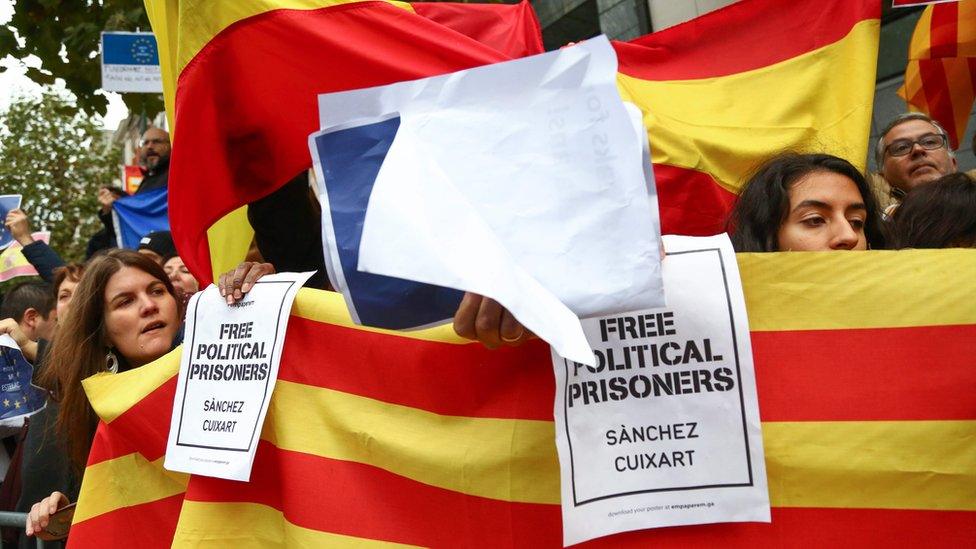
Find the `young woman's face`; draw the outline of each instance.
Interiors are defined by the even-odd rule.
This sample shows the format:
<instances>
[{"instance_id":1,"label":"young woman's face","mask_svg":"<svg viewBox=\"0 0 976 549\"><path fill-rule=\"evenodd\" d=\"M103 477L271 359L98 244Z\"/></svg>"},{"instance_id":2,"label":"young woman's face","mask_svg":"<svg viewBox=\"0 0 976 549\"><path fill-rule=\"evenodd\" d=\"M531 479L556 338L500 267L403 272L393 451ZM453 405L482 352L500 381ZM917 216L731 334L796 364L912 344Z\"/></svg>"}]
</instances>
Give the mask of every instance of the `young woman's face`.
<instances>
[{"instance_id":1,"label":"young woman's face","mask_svg":"<svg viewBox=\"0 0 976 549\"><path fill-rule=\"evenodd\" d=\"M179 320L175 298L168 292L163 282L138 268L124 267L109 279L105 292L105 326L110 345L135 368L158 358L170 350L175 336L179 328Z\"/></svg>"},{"instance_id":2,"label":"young woman's face","mask_svg":"<svg viewBox=\"0 0 976 549\"><path fill-rule=\"evenodd\" d=\"M78 284L78 281L72 280L66 276L58 288L56 306L57 318L60 319L64 318L68 311L70 302L72 298L74 291Z\"/></svg>"},{"instance_id":3,"label":"young woman's face","mask_svg":"<svg viewBox=\"0 0 976 549\"><path fill-rule=\"evenodd\" d=\"M192 275L179 256L174 256L165 262L164 266L164 270L172 283L174 287L178 288L188 295L191 295L199 290L199 283Z\"/></svg>"},{"instance_id":4,"label":"young woman's face","mask_svg":"<svg viewBox=\"0 0 976 549\"><path fill-rule=\"evenodd\" d=\"M790 202L788 214L778 230L778 250L785 251L866 250L867 243L864 231L867 213L863 198L853 180L843 175L832 172L822 171L808 174L793 184L789 191Z\"/></svg>"}]
</instances>

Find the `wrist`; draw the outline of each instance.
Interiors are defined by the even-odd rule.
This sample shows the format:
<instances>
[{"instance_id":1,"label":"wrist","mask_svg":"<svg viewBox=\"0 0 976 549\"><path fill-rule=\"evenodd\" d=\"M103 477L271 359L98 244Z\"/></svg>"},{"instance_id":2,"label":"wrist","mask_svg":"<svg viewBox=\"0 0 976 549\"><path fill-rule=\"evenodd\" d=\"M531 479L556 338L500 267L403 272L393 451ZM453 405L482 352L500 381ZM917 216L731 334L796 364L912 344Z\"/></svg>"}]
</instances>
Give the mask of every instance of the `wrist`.
<instances>
[{"instance_id":1,"label":"wrist","mask_svg":"<svg viewBox=\"0 0 976 549\"><path fill-rule=\"evenodd\" d=\"M15 240L23 246L26 246L34 241L33 236L29 233L27 234L15 235Z\"/></svg>"}]
</instances>

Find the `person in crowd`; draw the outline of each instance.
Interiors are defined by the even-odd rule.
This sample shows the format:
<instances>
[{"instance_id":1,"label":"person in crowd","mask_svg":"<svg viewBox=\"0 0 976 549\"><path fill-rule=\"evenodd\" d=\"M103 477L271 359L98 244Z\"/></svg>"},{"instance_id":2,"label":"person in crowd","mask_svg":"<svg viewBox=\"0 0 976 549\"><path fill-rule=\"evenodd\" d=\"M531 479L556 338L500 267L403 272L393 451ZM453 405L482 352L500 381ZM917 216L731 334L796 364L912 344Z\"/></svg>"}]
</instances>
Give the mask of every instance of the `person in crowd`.
<instances>
[{"instance_id":1,"label":"person in crowd","mask_svg":"<svg viewBox=\"0 0 976 549\"><path fill-rule=\"evenodd\" d=\"M169 133L161 128L150 127L143 134L140 143L140 150L139 159L144 172L144 177L135 193L139 194L143 192L167 187L169 163L171 149Z\"/></svg>"},{"instance_id":2,"label":"person in crowd","mask_svg":"<svg viewBox=\"0 0 976 549\"><path fill-rule=\"evenodd\" d=\"M155 231L148 234L141 239L137 251L148 256L161 266L162 266L164 258L167 258L177 254L170 231Z\"/></svg>"},{"instance_id":3,"label":"person in crowd","mask_svg":"<svg viewBox=\"0 0 976 549\"><path fill-rule=\"evenodd\" d=\"M182 298L184 306L191 296L199 290L199 283L186 266L181 258L177 255L172 255L164 260L163 265L164 270L172 283L177 292Z\"/></svg>"},{"instance_id":4,"label":"person in crowd","mask_svg":"<svg viewBox=\"0 0 976 549\"><path fill-rule=\"evenodd\" d=\"M884 247L884 239L878 207L863 175L846 160L828 154L804 154L788 153L776 157L762 165L745 185L732 210L727 225L736 252L859 250Z\"/></svg>"},{"instance_id":5,"label":"person in crowd","mask_svg":"<svg viewBox=\"0 0 976 549\"><path fill-rule=\"evenodd\" d=\"M84 273L86 265L78 263L70 263L60 268L55 270L53 287L55 291L56 311L59 318L63 318L67 315L74 292Z\"/></svg>"},{"instance_id":6,"label":"person in crowd","mask_svg":"<svg viewBox=\"0 0 976 549\"><path fill-rule=\"evenodd\" d=\"M947 132L934 120L923 113L906 113L896 117L884 127L875 149L875 158L878 171L888 184L891 196L898 202L911 190L921 185L932 182L940 177L957 171L957 163L949 144ZM885 214L889 216L898 204L888 208Z\"/></svg>"},{"instance_id":7,"label":"person in crowd","mask_svg":"<svg viewBox=\"0 0 976 549\"><path fill-rule=\"evenodd\" d=\"M31 226L27 215L22 209L15 209L8 212L5 221L5 225L15 240L22 245L22 253L27 260L35 269L40 277L47 282L53 282L53 270L65 264L61 257L43 241L34 239Z\"/></svg>"},{"instance_id":8,"label":"person in crowd","mask_svg":"<svg viewBox=\"0 0 976 549\"><path fill-rule=\"evenodd\" d=\"M100 205L98 212L98 217L104 226L92 236L87 243L86 252L86 260L89 259L99 251L118 247L117 239L114 227L114 221L112 215L112 210L114 202L120 197L125 196L125 192L120 188L112 186L103 186L98 190L97 199Z\"/></svg>"},{"instance_id":9,"label":"person in crowd","mask_svg":"<svg viewBox=\"0 0 976 549\"><path fill-rule=\"evenodd\" d=\"M26 337L31 341L36 342L41 339L50 340L53 334L57 316L55 310L55 302L48 284L40 281L31 281L21 282L8 291L0 308L0 318L14 321Z\"/></svg>"},{"instance_id":10,"label":"person in crowd","mask_svg":"<svg viewBox=\"0 0 976 549\"><path fill-rule=\"evenodd\" d=\"M100 372L121 372L147 364L173 349L180 341L182 334L182 317L174 288L160 265L145 255L128 250L112 250L91 260L71 299L70 309L58 330L38 383L51 391L53 402L58 406L57 437L64 444L70 468L62 478L48 480L59 483L58 489L32 505L26 523L26 534L30 536L44 529L53 513L68 503L68 495L76 496L97 420L82 388L81 380Z\"/></svg>"},{"instance_id":11,"label":"person in crowd","mask_svg":"<svg viewBox=\"0 0 976 549\"><path fill-rule=\"evenodd\" d=\"M892 247L896 249L909 248L925 248L976 247L976 179L965 173L959 172L945 176L909 192L890 220L890 236Z\"/></svg>"}]
</instances>

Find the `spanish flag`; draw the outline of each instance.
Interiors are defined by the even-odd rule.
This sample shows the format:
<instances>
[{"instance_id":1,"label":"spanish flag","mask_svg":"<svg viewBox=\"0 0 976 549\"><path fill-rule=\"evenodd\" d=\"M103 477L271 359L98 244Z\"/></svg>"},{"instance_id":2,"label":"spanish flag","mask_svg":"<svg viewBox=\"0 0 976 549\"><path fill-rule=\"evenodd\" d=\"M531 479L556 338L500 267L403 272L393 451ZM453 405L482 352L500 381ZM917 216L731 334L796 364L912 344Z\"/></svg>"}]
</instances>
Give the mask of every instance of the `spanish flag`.
<instances>
[{"instance_id":1,"label":"spanish flag","mask_svg":"<svg viewBox=\"0 0 976 549\"><path fill-rule=\"evenodd\" d=\"M642 108L651 146L664 234L708 235L722 232L729 209L749 173L765 160L785 150L831 153L846 159L863 169L867 156L877 61L880 7L876 0L834 0L818 1L744 0L668 29L616 45L619 61L619 85L623 97Z\"/></svg>"},{"instance_id":2,"label":"spanish flag","mask_svg":"<svg viewBox=\"0 0 976 549\"><path fill-rule=\"evenodd\" d=\"M71 547L129 547L137 537L141 546L247 547L396 546L557 547L561 544L559 473L554 442L552 363L543 342L494 351L457 339L447 328L401 334L354 326L337 294L302 289L292 311L279 375L249 483L169 473L162 468L179 361L179 349L148 366L118 375L101 374L84 383L101 421L89 460L70 537ZM663 528L602 538L588 545L611 547L962 547L976 539L976 367L976 254L970 250L920 250L895 252L742 254L738 256L750 322L772 510L772 524L745 523Z\"/></svg>"},{"instance_id":3,"label":"spanish flag","mask_svg":"<svg viewBox=\"0 0 976 549\"><path fill-rule=\"evenodd\" d=\"M270 193L312 163L303 138L316 128L316 94L424 77L541 52L541 34L530 4L502 5L325 0L243 0L235 3L146 0L159 45L168 112L175 113L170 212L175 242L191 271L204 281L233 267L244 257L252 235L240 207ZM748 172L763 160L786 149L834 153L864 167L873 99L880 12L877 0L743 0L690 22L625 43L615 43L620 65L621 95L642 108L652 147L664 233L703 235L722 232L729 207Z\"/></svg>"},{"instance_id":4,"label":"spanish flag","mask_svg":"<svg viewBox=\"0 0 976 549\"><path fill-rule=\"evenodd\" d=\"M242 0L231 2L196 2L173 0L146 0L147 11L157 37L167 110L174 131L170 178L170 219L175 243L189 269L206 283L214 275L235 267L245 255L252 237L242 206L266 196L311 166L306 136L318 129L317 95L426 77L542 52L541 33L530 4L410 4L393 1L325 0Z\"/></svg>"},{"instance_id":5,"label":"spanish flag","mask_svg":"<svg viewBox=\"0 0 976 549\"><path fill-rule=\"evenodd\" d=\"M961 0L927 6L917 24L910 43L904 83L898 92L914 110L924 112L940 123L948 133L951 148L957 149L966 130L968 119L976 98L976 0Z\"/></svg>"}]
</instances>

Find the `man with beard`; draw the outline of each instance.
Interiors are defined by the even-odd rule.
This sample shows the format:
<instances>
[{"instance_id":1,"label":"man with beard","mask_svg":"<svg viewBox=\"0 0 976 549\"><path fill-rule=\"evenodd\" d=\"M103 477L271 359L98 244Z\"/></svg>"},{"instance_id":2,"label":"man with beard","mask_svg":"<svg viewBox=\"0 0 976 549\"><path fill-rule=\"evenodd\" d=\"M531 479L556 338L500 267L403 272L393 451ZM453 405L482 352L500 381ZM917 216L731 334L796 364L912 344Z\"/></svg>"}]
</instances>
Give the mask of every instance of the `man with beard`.
<instances>
[{"instance_id":1,"label":"man with beard","mask_svg":"<svg viewBox=\"0 0 976 549\"><path fill-rule=\"evenodd\" d=\"M889 185L891 196L899 201L913 188L933 181L943 176L957 171L957 164L953 152L949 149L947 133L938 123L923 113L906 113L895 118L884 129L876 147L875 154L878 170ZM891 206L885 212L886 216L891 214L895 206Z\"/></svg>"},{"instance_id":2,"label":"man with beard","mask_svg":"<svg viewBox=\"0 0 976 549\"><path fill-rule=\"evenodd\" d=\"M168 173L170 153L170 141L168 132L160 128L152 127L145 131L142 137L140 158L142 162L145 176L135 194L166 187L168 182Z\"/></svg>"}]
</instances>

